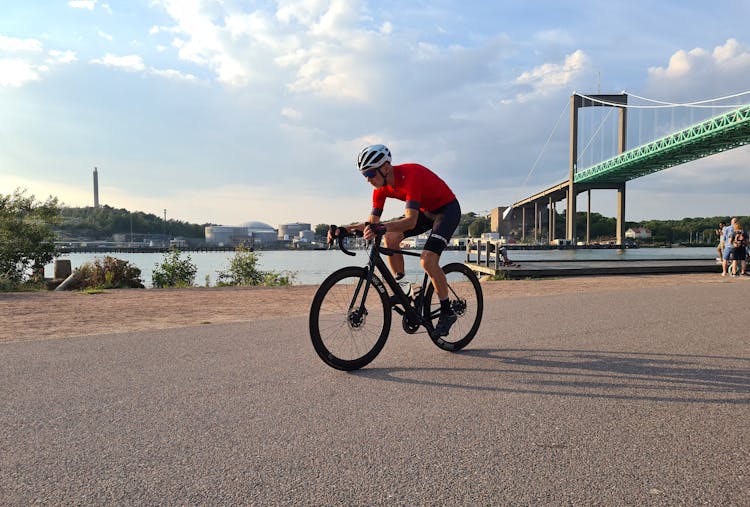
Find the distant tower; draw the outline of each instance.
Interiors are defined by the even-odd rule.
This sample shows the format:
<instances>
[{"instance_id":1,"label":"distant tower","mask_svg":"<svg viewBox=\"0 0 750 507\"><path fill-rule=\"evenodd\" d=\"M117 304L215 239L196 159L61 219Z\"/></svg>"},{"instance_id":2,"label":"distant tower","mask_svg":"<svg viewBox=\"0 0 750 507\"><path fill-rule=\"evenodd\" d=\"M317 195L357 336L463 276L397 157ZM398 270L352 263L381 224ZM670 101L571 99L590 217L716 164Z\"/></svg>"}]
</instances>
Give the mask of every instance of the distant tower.
<instances>
[{"instance_id":1,"label":"distant tower","mask_svg":"<svg viewBox=\"0 0 750 507\"><path fill-rule=\"evenodd\" d=\"M97 169L98 168L94 167L93 175L93 179L94 201L94 206L95 208L99 208L99 204L98 181L98 174Z\"/></svg>"}]
</instances>

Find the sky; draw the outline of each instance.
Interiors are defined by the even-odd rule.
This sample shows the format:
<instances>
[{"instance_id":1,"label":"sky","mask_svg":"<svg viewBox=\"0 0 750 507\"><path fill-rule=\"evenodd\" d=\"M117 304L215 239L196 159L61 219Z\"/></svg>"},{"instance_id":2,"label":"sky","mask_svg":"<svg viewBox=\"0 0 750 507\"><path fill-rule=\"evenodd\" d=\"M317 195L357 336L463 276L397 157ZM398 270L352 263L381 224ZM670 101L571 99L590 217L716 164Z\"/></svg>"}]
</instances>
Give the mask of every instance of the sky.
<instances>
[{"instance_id":1,"label":"sky","mask_svg":"<svg viewBox=\"0 0 750 507\"><path fill-rule=\"evenodd\" d=\"M93 206L92 171L98 167L100 203L189 222L231 225L257 220L276 226L286 222L348 223L365 219L371 208L371 188L356 169L356 154L367 144L384 143L390 147L395 163L418 162L438 173L456 192L464 212L487 213L493 208L507 205L568 179L569 103L571 93L630 93L630 104L687 103L738 95L712 106L750 103L750 47L750 3L745 0L575 1L384 0L2 0L0 7L0 194L20 188L41 200L52 195L68 206ZM747 181L750 147L743 147L628 182L625 218L635 220L750 214ZM649 137L675 130L674 117L687 114L683 108L629 110L629 149ZM603 121L606 108L588 108L589 158L606 157L606 140L616 132ZM614 217L614 191L593 191L591 210ZM690 108L690 120L698 121L727 109ZM383 218L399 216L403 202L388 202ZM587 209L585 194L578 199L578 211Z\"/></svg>"}]
</instances>

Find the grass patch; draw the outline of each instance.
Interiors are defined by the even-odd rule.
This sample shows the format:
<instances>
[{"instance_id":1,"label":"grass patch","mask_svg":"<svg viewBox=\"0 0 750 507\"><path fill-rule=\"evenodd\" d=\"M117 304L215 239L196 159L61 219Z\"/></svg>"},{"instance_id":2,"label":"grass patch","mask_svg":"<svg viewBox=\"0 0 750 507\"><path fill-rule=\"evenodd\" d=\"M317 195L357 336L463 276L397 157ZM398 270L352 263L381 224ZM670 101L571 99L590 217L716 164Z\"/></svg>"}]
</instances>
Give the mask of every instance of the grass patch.
<instances>
[{"instance_id":1,"label":"grass patch","mask_svg":"<svg viewBox=\"0 0 750 507\"><path fill-rule=\"evenodd\" d=\"M80 291L81 295L82 294L88 295L101 294L105 292L104 289L98 288L87 288Z\"/></svg>"}]
</instances>

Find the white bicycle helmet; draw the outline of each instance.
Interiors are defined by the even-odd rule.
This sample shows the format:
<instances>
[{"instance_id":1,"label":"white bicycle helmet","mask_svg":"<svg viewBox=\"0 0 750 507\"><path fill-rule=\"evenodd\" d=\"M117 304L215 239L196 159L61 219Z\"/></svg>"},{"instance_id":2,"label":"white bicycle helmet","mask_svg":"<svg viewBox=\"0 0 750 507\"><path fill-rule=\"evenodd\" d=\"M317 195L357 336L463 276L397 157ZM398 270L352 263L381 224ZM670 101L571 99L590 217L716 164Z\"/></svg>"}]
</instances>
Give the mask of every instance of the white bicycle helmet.
<instances>
[{"instance_id":1,"label":"white bicycle helmet","mask_svg":"<svg viewBox=\"0 0 750 507\"><path fill-rule=\"evenodd\" d=\"M371 169L377 169L387 162L392 162L391 154L388 148L384 145L380 144L365 147L359 154L357 162L359 171L363 173Z\"/></svg>"}]
</instances>

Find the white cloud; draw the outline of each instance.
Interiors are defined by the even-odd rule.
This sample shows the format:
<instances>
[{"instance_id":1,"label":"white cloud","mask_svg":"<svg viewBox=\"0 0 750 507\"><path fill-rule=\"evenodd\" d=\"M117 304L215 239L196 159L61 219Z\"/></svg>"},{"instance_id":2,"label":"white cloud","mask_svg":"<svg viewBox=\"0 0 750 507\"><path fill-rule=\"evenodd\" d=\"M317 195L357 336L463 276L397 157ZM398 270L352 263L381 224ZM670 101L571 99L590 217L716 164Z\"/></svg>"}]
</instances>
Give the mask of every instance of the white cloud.
<instances>
[{"instance_id":1,"label":"white cloud","mask_svg":"<svg viewBox=\"0 0 750 507\"><path fill-rule=\"evenodd\" d=\"M187 81L194 81L198 78L192 74L186 73L176 70L172 69L166 69L162 70L153 68L149 70L151 74L170 79L180 80Z\"/></svg>"},{"instance_id":2,"label":"white cloud","mask_svg":"<svg viewBox=\"0 0 750 507\"><path fill-rule=\"evenodd\" d=\"M167 26L153 25L149 30L149 35L155 35L161 33L179 33L180 31L179 27L171 26Z\"/></svg>"},{"instance_id":3,"label":"white cloud","mask_svg":"<svg viewBox=\"0 0 750 507\"><path fill-rule=\"evenodd\" d=\"M42 52L42 43L35 39L22 39L7 37L0 35L0 51L15 52Z\"/></svg>"},{"instance_id":4,"label":"white cloud","mask_svg":"<svg viewBox=\"0 0 750 507\"><path fill-rule=\"evenodd\" d=\"M18 88L29 82L40 80L40 76L35 66L26 61L14 59L0 59L0 87L5 87Z\"/></svg>"},{"instance_id":5,"label":"white cloud","mask_svg":"<svg viewBox=\"0 0 750 507\"><path fill-rule=\"evenodd\" d=\"M21 87L28 83L41 80L43 74L50 70L50 65L66 64L77 60L73 51L48 50L45 57L43 44L35 39L22 39L0 36L0 87ZM14 55L1 57L2 52Z\"/></svg>"},{"instance_id":6,"label":"white cloud","mask_svg":"<svg viewBox=\"0 0 750 507\"><path fill-rule=\"evenodd\" d=\"M65 51L53 50L49 50L48 53L50 57L46 62L53 63L71 63L77 60L75 52L69 50Z\"/></svg>"},{"instance_id":7,"label":"white cloud","mask_svg":"<svg viewBox=\"0 0 750 507\"><path fill-rule=\"evenodd\" d=\"M113 12L109 4L103 3L105 4L101 4L101 6L102 10L103 10L109 14L113 14Z\"/></svg>"},{"instance_id":8,"label":"white cloud","mask_svg":"<svg viewBox=\"0 0 750 507\"><path fill-rule=\"evenodd\" d=\"M531 92L519 94L518 101L525 102L535 95L547 95L556 92L562 88L569 89L571 85L582 74L588 70L591 64L588 56L582 50L578 50L567 56L562 64L548 63L538 66L530 71L523 72L516 80L517 85L531 87Z\"/></svg>"},{"instance_id":9,"label":"white cloud","mask_svg":"<svg viewBox=\"0 0 750 507\"><path fill-rule=\"evenodd\" d=\"M298 120L302 118L302 113L301 113L293 108L289 107L286 107L282 109L281 114L282 116L287 118L291 120Z\"/></svg>"},{"instance_id":10,"label":"white cloud","mask_svg":"<svg viewBox=\"0 0 750 507\"><path fill-rule=\"evenodd\" d=\"M140 55L133 55L117 56L108 53L104 57L91 60L92 63L109 67L129 72L141 72L169 79L184 81L196 81L197 77L192 74L173 69L159 69L147 66Z\"/></svg>"},{"instance_id":11,"label":"white cloud","mask_svg":"<svg viewBox=\"0 0 750 507\"><path fill-rule=\"evenodd\" d=\"M97 4L97 0L72 0L68 2L69 6L73 8L82 9L93 10Z\"/></svg>"},{"instance_id":12,"label":"white cloud","mask_svg":"<svg viewBox=\"0 0 750 507\"><path fill-rule=\"evenodd\" d=\"M109 41L113 41L113 36L109 34L102 31L103 30L98 30L98 32L97 32L100 37L105 39Z\"/></svg>"},{"instance_id":13,"label":"white cloud","mask_svg":"<svg viewBox=\"0 0 750 507\"><path fill-rule=\"evenodd\" d=\"M667 65L663 67L649 67L647 89L653 96L668 97L670 101L675 102L708 98L739 91L746 91L748 87L747 77L750 73L750 49L731 37L726 43L711 50L697 47L688 51L678 50L671 56Z\"/></svg>"},{"instance_id":14,"label":"white cloud","mask_svg":"<svg viewBox=\"0 0 750 507\"><path fill-rule=\"evenodd\" d=\"M137 55L116 56L108 53L104 57L91 60L91 63L93 63L116 68L128 71L142 71L146 69L141 56Z\"/></svg>"}]
</instances>

